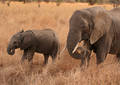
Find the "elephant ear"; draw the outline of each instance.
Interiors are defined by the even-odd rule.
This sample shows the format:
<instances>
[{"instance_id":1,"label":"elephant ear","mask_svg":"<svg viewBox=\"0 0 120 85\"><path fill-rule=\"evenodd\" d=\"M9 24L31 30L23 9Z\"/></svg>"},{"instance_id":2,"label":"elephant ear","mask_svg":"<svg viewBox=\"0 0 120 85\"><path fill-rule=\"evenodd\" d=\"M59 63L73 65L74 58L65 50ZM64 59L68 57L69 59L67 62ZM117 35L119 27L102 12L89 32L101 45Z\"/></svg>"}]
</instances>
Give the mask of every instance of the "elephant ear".
<instances>
[{"instance_id":1,"label":"elephant ear","mask_svg":"<svg viewBox=\"0 0 120 85\"><path fill-rule=\"evenodd\" d=\"M21 41L22 39L21 45L21 49L25 49L29 48L32 44L32 41L33 37L31 33L32 32L24 32L22 35Z\"/></svg>"},{"instance_id":2,"label":"elephant ear","mask_svg":"<svg viewBox=\"0 0 120 85\"><path fill-rule=\"evenodd\" d=\"M103 35L109 31L112 21L110 16L107 12L103 11L101 11L97 13L96 14L93 19L94 27L90 37L90 43L93 44L100 39Z\"/></svg>"}]
</instances>

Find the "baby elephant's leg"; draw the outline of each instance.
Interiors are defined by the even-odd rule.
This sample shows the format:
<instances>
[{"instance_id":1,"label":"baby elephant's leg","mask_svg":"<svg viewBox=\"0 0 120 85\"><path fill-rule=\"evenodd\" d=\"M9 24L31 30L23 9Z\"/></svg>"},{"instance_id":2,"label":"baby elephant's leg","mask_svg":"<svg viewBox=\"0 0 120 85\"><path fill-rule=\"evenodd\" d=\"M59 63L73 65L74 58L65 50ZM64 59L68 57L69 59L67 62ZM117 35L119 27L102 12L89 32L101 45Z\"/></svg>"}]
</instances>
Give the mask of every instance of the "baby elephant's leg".
<instances>
[{"instance_id":1,"label":"baby elephant's leg","mask_svg":"<svg viewBox=\"0 0 120 85\"><path fill-rule=\"evenodd\" d=\"M21 63L24 62L25 59L27 59L27 50L24 50L24 51L23 55L21 59Z\"/></svg>"},{"instance_id":2,"label":"baby elephant's leg","mask_svg":"<svg viewBox=\"0 0 120 85\"><path fill-rule=\"evenodd\" d=\"M24 50L24 53L21 59L22 63L25 59L28 59L29 62L32 63L33 56L34 54L34 50L32 49L28 49L30 50Z\"/></svg>"},{"instance_id":3,"label":"baby elephant's leg","mask_svg":"<svg viewBox=\"0 0 120 85\"><path fill-rule=\"evenodd\" d=\"M55 49L54 50L51 56L52 58L53 63L54 62L57 56L57 51L59 50Z\"/></svg>"},{"instance_id":4,"label":"baby elephant's leg","mask_svg":"<svg viewBox=\"0 0 120 85\"><path fill-rule=\"evenodd\" d=\"M54 50L51 56L52 58L53 63L54 62L57 56L57 53L58 49L54 49Z\"/></svg>"},{"instance_id":5,"label":"baby elephant's leg","mask_svg":"<svg viewBox=\"0 0 120 85\"><path fill-rule=\"evenodd\" d=\"M33 60L34 50L29 50L27 53L27 58L29 63L32 64L33 63L32 58Z\"/></svg>"},{"instance_id":6,"label":"baby elephant's leg","mask_svg":"<svg viewBox=\"0 0 120 85\"><path fill-rule=\"evenodd\" d=\"M118 55L117 53L117 57L119 64L120 62L120 52Z\"/></svg>"},{"instance_id":7,"label":"baby elephant's leg","mask_svg":"<svg viewBox=\"0 0 120 85\"><path fill-rule=\"evenodd\" d=\"M48 54L44 54L44 64L45 66L48 62L49 55Z\"/></svg>"}]
</instances>

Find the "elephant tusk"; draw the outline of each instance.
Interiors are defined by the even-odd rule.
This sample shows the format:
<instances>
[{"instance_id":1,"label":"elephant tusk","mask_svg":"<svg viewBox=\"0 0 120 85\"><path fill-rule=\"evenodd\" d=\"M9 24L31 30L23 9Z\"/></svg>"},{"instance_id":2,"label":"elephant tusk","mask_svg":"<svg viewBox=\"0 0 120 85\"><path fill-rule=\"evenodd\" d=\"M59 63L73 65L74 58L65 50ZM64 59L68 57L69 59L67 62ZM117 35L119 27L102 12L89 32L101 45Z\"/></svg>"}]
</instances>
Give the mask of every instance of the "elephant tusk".
<instances>
[{"instance_id":1,"label":"elephant tusk","mask_svg":"<svg viewBox=\"0 0 120 85\"><path fill-rule=\"evenodd\" d=\"M81 54L81 50L77 50L78 53Z\"/></svg>"},{"instance_id":2,"label":"elephant tusk","mask_svg":"<svg viewBox=\"0 0 120 85\"><path fill-rule=\"evenodd\" d=\"M73 51L71 52L74 53L76 51L79 45L79 42L78 42L75 47ZM84 41L81 41L80 46L83 46L84 45ZM78 51L78 53L81 53L81 51Z\"/></svg>"},{"instance_id":3,"label":"elephant tusk","mask_svg":"<svg viewBox=\"0 0 120 85\"><path fill-rule=\"evenodd\" d=\"M79 42L78 42L75 47L73 51L71 52L74 53L76 51L79 45Z\"/></svg>"}]
</instances>

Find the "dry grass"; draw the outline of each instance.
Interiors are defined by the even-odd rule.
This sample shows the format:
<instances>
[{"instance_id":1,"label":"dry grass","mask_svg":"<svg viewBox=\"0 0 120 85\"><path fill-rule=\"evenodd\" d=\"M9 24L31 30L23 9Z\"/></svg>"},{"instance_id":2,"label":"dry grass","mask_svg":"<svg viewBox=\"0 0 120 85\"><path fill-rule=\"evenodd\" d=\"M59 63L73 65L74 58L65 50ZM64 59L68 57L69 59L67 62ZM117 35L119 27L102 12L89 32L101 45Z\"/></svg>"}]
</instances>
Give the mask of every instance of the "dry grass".
<instances>
[{"instance_id":1,"label":"dry grass","mask_svg":"<svg viewBox=\"0 0 120 85\"><path fill-rule=\"evenodd\" d=\"M80 60L76 60L70 57L66 50L60 59L61 60L57 60L53 65L51 62L51 60L49 60L49 64L45 67L42 66L43 60L43 56L38 54L37 53L34 57L34 61L32 66L30 66L26 62L24 66L19 63L22 53L20 50L17 50L15 55L13 56L9 56L6 51L6 48L9 40L12 35L22 29L26 30L29 29L39 29L50 28L54 30L58 35L59 38L61 42L61 48L63 48L65 44L67 34L68 30L68 22L70 17L75 10L90 7L87 3L82 4L80 3L72 3L74 4L62 3L58 8L55 3L51 3L47 4L42 2L40 8L37 7L39 6L35 3L24 4L22 3L15 2L10 4L12 5L9 7L0 3L0 85L120 85L120 65L115 62L116 61L115 56L109 55L108 56L104 63L103 63L97 67L95 63L96 63L95 58L95 54L92 54L90 64L91 65L87 68L81 68L79 67L80 63ZM110 5L99 5L105 7L106 9L110 9L113 7Z\"/></svg>"}]
</instances>

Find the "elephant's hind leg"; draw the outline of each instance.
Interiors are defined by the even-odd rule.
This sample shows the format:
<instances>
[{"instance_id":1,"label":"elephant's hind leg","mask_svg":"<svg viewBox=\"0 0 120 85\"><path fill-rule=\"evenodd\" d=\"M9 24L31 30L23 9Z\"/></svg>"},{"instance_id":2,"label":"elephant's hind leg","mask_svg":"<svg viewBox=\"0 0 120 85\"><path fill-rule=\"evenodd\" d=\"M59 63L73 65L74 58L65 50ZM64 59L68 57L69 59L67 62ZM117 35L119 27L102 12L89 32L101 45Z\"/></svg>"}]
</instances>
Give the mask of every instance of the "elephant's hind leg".
<instances>
[{"instance_id":1,"label":"elephant's hind leg","mask_svg":"<svg viewBox=\"0 0 120 85\"><path fill-rule=\"evenodd\" d=\"M52 60L54 62L57 56L57 52L53 52L52 56L51 54Z\"/></svg>"},{"instance_id":2,"label":"elephant's hind leg","mask_svg":"<svg viewBox=\"0 0 120 85\"><path fill-rule=\"evenodd\" d=\"M59 48L59 44L56 42L54 42L52 54L51 52L51 56L53 61L54 62L57 56L57 55Z\"/></svg>"}]
</instances>

